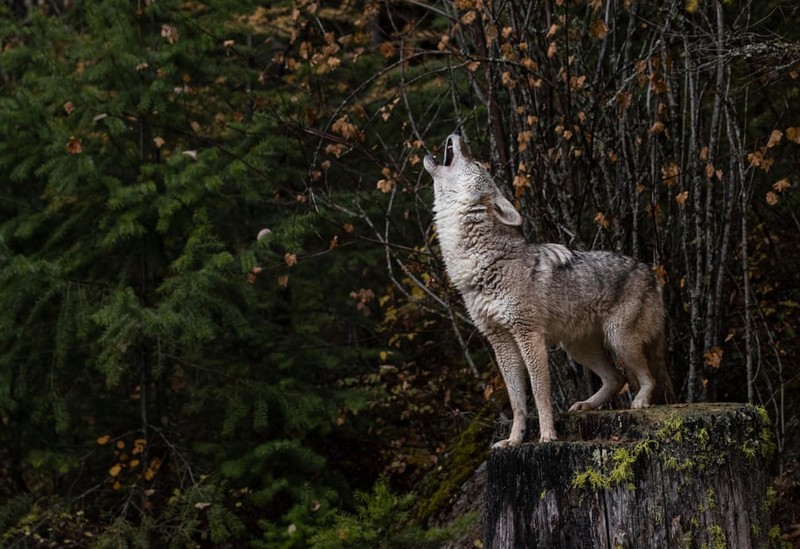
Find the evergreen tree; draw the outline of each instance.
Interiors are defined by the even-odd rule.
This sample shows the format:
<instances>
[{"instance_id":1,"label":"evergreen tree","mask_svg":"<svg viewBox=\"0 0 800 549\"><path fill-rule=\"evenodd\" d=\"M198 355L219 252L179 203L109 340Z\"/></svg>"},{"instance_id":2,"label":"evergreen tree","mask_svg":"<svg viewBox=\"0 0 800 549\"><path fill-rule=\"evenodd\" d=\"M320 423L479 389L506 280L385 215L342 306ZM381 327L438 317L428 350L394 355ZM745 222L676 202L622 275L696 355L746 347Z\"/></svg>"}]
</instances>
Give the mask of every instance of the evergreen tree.
<instances>
[{"instance_id":1,"label":"evergreen tree","mask_svg":"<svg viewBox=\"0 0 800 549\"><path fill-rule=\"evenodd\" d=\"M303 114L297 91L278 79L281 64L271 62L274 47L252 22L252 6L235 0L188 4L176 1L136 2L76 3L58 15L36 7L19 14L3 9L1 35L10 37L0 57L3 85L0 103L0 170L8 174L0 202L0 339L0 454L6 466L0 520L6 542L27 534L58 543L84 535L99 536L102 544L157 542L174 546L262 535L271 542L293 545L350 493L340 469L325 456L348 440L342 415L363 405L362 397L333 383L361 361L359 347L329 349L347 337L359 339L358 315L336 279L366 264L328 253L333 235L315 230L304 192L308 150L285 122Z\"/></svg>"}]
</instances>

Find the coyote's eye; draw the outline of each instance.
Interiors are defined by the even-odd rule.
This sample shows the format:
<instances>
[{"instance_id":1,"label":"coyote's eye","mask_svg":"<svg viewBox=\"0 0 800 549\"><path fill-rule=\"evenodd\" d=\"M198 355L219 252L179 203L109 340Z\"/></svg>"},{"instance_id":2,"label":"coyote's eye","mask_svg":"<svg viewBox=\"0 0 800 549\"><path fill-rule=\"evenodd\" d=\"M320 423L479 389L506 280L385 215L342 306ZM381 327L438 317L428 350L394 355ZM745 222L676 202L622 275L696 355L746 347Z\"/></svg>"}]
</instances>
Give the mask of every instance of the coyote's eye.
<instances>
[{"instance_id":1,"label":"coyote's eye","mask_svg":"<svg viewBox=\"0 0 800 549\"><path fill-rule=\"evenodd\" d=\"M449 137L446 143L444 161L444 166L450 166L454 158L454 153L452 141Z\"/></svg>"}]
</instances>

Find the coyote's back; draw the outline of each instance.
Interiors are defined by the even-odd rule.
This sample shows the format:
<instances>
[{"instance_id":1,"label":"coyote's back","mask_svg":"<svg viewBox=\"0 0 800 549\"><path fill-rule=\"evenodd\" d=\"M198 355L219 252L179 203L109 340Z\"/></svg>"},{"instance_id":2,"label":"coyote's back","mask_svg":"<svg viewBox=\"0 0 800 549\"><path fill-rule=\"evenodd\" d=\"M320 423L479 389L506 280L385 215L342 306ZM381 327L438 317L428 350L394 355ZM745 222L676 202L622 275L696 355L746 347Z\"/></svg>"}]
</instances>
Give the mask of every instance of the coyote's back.
<instances>
[{"instance_id":1,"label":"coyote's back","mask_svg":"<svg viewBox=\"0 0 800 549\"><path fill-rule=\"evenodd\" d=\"M672 384L667 374L664 349L664 309L660 286L650 268L631 258L603 251L572 251L559 244L528 244L518 230L523 220L510 202L503 196L484 167L470 158L457 134L447 138L443 164L428 155L423 164L434 179L435 213L440 245L449 277L462 295L471 318L493 346L509 395L514 418L510 437L495 446L516 445L523 440L526 413L526 373L530 380L540 422L540 441L555 440L546 345L561 344L574 360L598 374L603 386L587 400L574 403L570 411L595 409L610 400L625 385L625 378L612 361L609 351L624 367L638 392L631 406L639 408L673 400Z\"/></svg>"}]
</instances>

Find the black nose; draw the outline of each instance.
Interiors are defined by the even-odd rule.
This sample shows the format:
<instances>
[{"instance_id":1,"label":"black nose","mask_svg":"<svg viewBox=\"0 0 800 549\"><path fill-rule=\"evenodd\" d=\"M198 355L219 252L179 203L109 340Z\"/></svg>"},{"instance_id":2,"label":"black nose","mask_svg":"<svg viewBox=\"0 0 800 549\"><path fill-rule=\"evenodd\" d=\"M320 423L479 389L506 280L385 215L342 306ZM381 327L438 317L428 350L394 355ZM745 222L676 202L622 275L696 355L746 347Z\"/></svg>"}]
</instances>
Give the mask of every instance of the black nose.
<instances>
[{"instance_id":1,"label":"black nose","mask_svg":"<svg viewBox=\"0 0 800 549\"><path fill-rule=\"evenodd\" d=\"M446 143L444 161L444 166L450 166L454 159L454 154L453 141L451 137L448 137Z\"/></svg>"}]
</instances>

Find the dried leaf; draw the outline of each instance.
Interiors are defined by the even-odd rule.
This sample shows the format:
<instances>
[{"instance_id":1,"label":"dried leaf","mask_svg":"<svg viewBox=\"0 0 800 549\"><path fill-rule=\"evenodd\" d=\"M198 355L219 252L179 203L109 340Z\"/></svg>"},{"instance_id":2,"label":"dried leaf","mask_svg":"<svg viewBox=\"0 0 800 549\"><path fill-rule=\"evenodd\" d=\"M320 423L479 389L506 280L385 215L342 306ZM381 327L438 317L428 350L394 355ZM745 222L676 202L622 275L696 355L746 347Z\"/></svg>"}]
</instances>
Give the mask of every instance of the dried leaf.
<instances>
[{"instance_id":1,"label":"dried leaf","mask_svg":"<svg viewBox=\"0 0 800 549\"><path fill-rule=\"evenodd\" d=\"M791 183L788 178L784 178L772 184L773 189L779 193L792 187Z\"/></svg>"},{"instance_id":2,"label":"dried leaf","mask_svg":"<svg viewBox=\"0 0 800 549\"><path fill-rule=\"evenodd\" d=\"M675 162L671 162L671 163L661 168L662 182L668 186L672 186L676 184L678 177L680 173L680 168Z\"/></svg>"},{"instance_id":3,"label":"dried leaf","mask_svg":"<svg viewBox=\"0 0 800 549\"><path fill-rule=\"evenodd\" d=\"M165 140L160 136L156 136L153 140L155 147L160 149L165 143Z\"/></svg>"},{"instance_id":4,"label":"dried leaf","mask_svg":"<svg viewBox=\"0 0 800 549\"><path fill-rule=\"evenodd\" d=\"M591 35L598 39L603 39L607 34L609 29L606 25L602 20L598 19L591 24L589 31L590 35Z\"/></svg>"},{"instance_id":5,"label":"dried leaf","mask_svg":"<svg viewBox=\"0 0 800 549\"><path fill-rule=\"evenodd\" d=\"M667 284L668 280L668 274L666 268L662 265L653 266L653 270L659 284L659 285L663 286Z\"/></svg>"},{"instance_id":6,"label":"dried leaf","mask_svg":"<svg viewBox=\"0 0 800 549\"><path fill-rule=\"evenodd\" d=\"M287 266L291 267L297 264L297 258L296 254L291 253L287 252L284 256L284 261Z\"/></svg>"},{"instance_id":7,"label":"dried leaf","mask_svg":"<svg viewBox=\"0 0 800 549\"><path fill-rule=\"evenodd\" d=\"M776 129L771 132L766 148L768 149L778 145L782 139L783 135L781 131Z\"/></svg>"},{"instance_id":8,"label":"dried leaf","mask_svg":"<svg viewBox=\"0 0 800 549\"><path fill-rule=\"evenodd\" d=\"M67 101L63 106L63 108L67 114L71 114L74 110L75 109L73 104L72 101Z\"/></svg>"},{"instance_id":9,"label":"dried leaf","mask_svg":"<svg viewBox=\"0 0 800 549\"><path fill-rule=\"evenodd\" d=\"M795 143L800 144L800 127L790 127L786 129L785 136L791 141Z\"/></svg>"},{"instance_id":10,"label":"dried leaf","mask_svg":"<svg viewBox=\"0 0 800 549\"><path fill-rule=\"evenodd\" d=\"M361 133L355 125L349 121L348 115L344 115L336 120L331 127L332 131L338 134L347 140L361 140Z\"/></svg>"},{"instance_id":11,"label":"dried leaf","mask_svg":"<svg viewBox=\"0 0 800 549\"><path fill-rule=\"evenodd\" d=\"M594 218L594 222L600 227L604 229L608 229L611 224L610 220L601 212L597 212Z\"/></svg>"},{"instance_id":12,"label":"dried leaf","mask_svg":"<svg viewBox=\"0 0 800 549\"><path fill-rule=\"evenodd\" d=\"M461 20L462 24L466 25L470 25L475 21L477 17L477 13L473 10L471 10L467 12L461 17Z\"/></svg>"},{"instance_id":13,"label":"dried leaf","mask_svg":"<svg viewBox=\"0 0 800 549\"><path fill-rule=\"evenodd\" d=\"M66 149L69 154L79 154L83 152L82 144L80 138L73 136L71 136L66 146Z\"/></svg>"},{"instance_id":14,"label":"dried leaf","mask_svg":"<svg viewBox=\"0 0 800 549\"><path fill-rule=\"evenodd\" d=\"M557 46L555 42L551 42L548 47L547 56L548 58L552 58L556 55L557 51Z\"/></svg>"},{"instance_id":15,"label":"dried leaf","mask_svg":"<svg viewBox=\"0 0 800 549\"><path fill-rule=\"evenodd\" d=\"M173 26L167 24L163 24L161 30L161 36L166 39L167 42L171 44L177 43L179 40L179 34L177 28Z\"/></svg>"},{"instance_id":16,"label":"dried leaf","mask_svg":"<svg viewBox=\"0 0 800 549\"><path fill-rule=\"evenodd\" d=\"M721 367L721 362L724 352L722 348L718 346L716 346L704 352L704 357L706 366L717 368Z\"/></svg>"},{"instance_id":17,"label":"dried leaf","mask_svg":"<svg viewBox=\"0 0 800 549\"><path fill-rule=\"evenodd\" d=\"M546 34L547 39L551 38L556 34L559 29L559 25L555 23L553 23Z\"/></svg>"},{"instance_id":18,"label":"dried leaf","mask_svg":"<svg viewBox=\"0 0 800 549\"><path fill-rule=\"evenodd\" d=\"M660 121L655 121L649 130L650 134L657 135L664 132L665 128L665 127L664 123Z\"/></svg>"},{"instance_id":19,"label":"dried leaf","mask_svg":"<svg viewBox=\"0 0 800 549\"><path fill-rule=\"evenodd\" d=\"M689 194L688 191L684 191L676 195L675 199L677 203L681 206L683 206L687 199Z\"/></svg>"},{"instance_id":20,"label":"dried leaf","mask_svg":"<svg viewBox=\"0 0 800 549\"><path fill-rule=\"evenodd\" d=\"M376 188L380 190L384 193L390 193L394 187L394 181L391 179L381 179L376 183Z\"/></svg>"},{"instance_id":21,"label":"dried leaf","mask_svg":"<svg viewBox=\"0 0 800 549\"><path fill-rule=\"evenodd\" d=\"M211 506L213 504L210 502L198 502L193 506L197 509L202 510L207 508Z\"/></svg>"},{"instance_id":22,"label":"dried leaf","mask_svg":"<svg viewBox=\"0 0 800 549\"><path fill-rule=\"evenodd\" d=\"M122 469L122 464L118 463L114 465L109 469L108 474L112 477L117 477L120 473Z\"/></svg>"},{"instance_id":23,"label":"dried leaf","mask_svg":"<svg viewBox=\"0 0 800 549\"><path fill-rule=\"evenodd\" d=\"M396 54L396 49L392 43L387 41L380 43L379 50L380 52L385 59L388 59L392 57Z\"/></svg>"},{"instance_id":24,"label":"dried leaf","mask_svg":"<svg viewBox=\"0 0 800 549\"><path fill-rule=\"evenodd\" d=\"M768 205L772 206L776 205L779 201L779 198L777 194L771 191L770 191L766 193L766 197L765 198Z\"/></svg>"},{"instance_id":25,"label":"dried leaf","mask_svg":"<svg viewBox=\"0 0 800 549\"><path fill-rule=\"evenodd\" d=\"M104 445L108 443L110 439L110 435L104 435L100 437L96 439L96 441L98 445Z\"/></svg>"}]
</instances>

